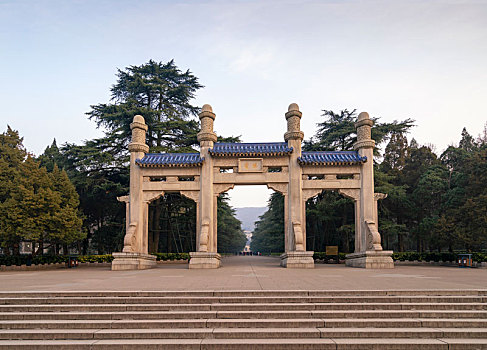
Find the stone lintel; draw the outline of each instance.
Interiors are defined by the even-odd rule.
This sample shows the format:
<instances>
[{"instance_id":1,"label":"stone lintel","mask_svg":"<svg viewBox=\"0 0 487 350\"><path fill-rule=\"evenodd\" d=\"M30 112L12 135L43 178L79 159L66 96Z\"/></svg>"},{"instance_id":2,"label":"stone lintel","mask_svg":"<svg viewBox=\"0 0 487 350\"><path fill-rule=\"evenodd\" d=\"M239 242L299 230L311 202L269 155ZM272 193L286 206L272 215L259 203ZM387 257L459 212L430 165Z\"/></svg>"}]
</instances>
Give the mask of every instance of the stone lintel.
<instances>
[{"instance_id":1,"label":"stone lintel","mask_svg":"<svg viewBox=\"0 0 487 350\"><path fill-rule=\"evenodd\" d=\"M215 269L220 267L221 263L221 255L217 253L213 252L190 252L189 269Z\"/></svg>"},{"instance_id":2,"label":"stone lintel","mask_svg":"<svg viewBox=\"0 0 487 350\"><path fill-rule=\"evenodd\" d=\"M393 251L366 251L364 252L354 253L346 255L346 266L353 267L363 268L382 269L390 269L394 268L394 263L392 257Z\"/></svg>"},{"instance_id":3,"label":"stone lintel","mask_svg":"<svg viewBox=\"0 0 487 350\"><path fill-rule=\"evenodd\" d=\"M121 270L137 270L148 269L156 266L156 257L152 255L143 253L131 252L121 252L117 253L113 253L114 260L112 262L112 271Z\"/></svg>"},{"instance_id":4,"label":"stone lintel","mask_svg":"<svg viewBox=\"0 0 487 350\"><path fill-rule=\"evenodd\" d=\"M291 251L283 253L280 257L281 261L280 266L288 268L314 268L314 261L313 257L314 251Z\"/></svg>"}]
</instances>

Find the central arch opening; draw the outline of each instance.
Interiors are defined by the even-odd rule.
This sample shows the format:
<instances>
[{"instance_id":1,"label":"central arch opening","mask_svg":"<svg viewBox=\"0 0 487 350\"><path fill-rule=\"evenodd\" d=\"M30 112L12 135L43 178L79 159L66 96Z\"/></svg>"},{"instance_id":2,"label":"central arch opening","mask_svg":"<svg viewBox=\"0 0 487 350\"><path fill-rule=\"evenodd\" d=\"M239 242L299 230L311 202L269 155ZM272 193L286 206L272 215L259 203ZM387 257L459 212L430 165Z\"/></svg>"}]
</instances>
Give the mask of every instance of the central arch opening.
<instances>
[{"instance_id":1,"label":"central arch opening","mask_svg":"<svg viewBox=\"0 0 487 350\"><path fill-rule=\"evenodd\" d=\"M284 197L280 194L270 189L265 185L239 185L228 191L230 202L235 211L235 215L242 223L242 229L247 239L245 247L239 254L245 256L254 254L279 256L284 250Z\"/></svg>"}]
</instances>

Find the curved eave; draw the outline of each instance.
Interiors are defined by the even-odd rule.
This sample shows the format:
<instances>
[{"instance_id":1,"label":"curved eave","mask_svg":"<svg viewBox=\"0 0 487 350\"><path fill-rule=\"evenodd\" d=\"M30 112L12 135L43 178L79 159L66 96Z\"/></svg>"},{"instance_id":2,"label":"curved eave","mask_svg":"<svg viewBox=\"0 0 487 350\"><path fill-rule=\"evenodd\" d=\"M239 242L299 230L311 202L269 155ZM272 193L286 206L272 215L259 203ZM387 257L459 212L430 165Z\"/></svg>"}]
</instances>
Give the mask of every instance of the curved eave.
<instances>
[{"instance_id":1,"label":"curved eave","mask_svg":"<svg viewBox=\"0 0 487 350\"><path fill-rule=\"evenodd\" d=\"M259 156L263 157L276 156L286 156L291 154L292 152L292 148L290 151L282 152L214 152L210 151L209 153L214 157L255 157Z\"/></svg>"},{"instance_id":2,"label":"curved eave","mask_svg":"<svg viewBox=\"0 0 487 350\"><path fill-rule=\"evenodd\" d=\"M145 163L141 163L136 161L136 164L140 166L140 167L149 168L153 168L172 167L198 167L202 166L203 162L193 163L167 163L157 164L149 163L151 164Z\"/></svg>"},{"instance_id":3,"label":"curved eave","mask_svg":"<svg viewBox=\"0 0 487 350\"><path fill-rule=\"evenodd\" d=\"M360 157L360 160L344 161L311 161L302 159L302 157L298 157L297 161L300 165L313 166L351 166L365 163L367 161L367 157Z\"/></svg>"}]
</instances>

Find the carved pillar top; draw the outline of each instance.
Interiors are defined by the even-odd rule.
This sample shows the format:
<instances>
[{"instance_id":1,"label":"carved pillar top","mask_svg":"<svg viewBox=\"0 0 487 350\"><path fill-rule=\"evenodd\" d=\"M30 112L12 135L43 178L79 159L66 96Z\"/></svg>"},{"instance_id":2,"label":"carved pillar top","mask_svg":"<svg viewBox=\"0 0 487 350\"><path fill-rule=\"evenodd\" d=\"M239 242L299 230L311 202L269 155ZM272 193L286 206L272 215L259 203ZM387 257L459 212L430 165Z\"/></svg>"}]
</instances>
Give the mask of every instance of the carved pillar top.
<instances>
[{"instance_id":1,"label":"carved pillar top","mask_svg":"<svg viewBox=\"0 0 487 350\"><path fill-rule=\"evenodd\" d=\"M197 139L200 143L204 141L216 142L217 138L216 132L214 134L213 127L214 121L216 116L213 112L212 108L208 103L202 106L202 111L198 114L201 122L201 130L197 135Z\"/></svg>"},{"instance_id":2,"label":"carved pillar top","mask_svg":"<svg viewBox=\"0 0 487 350\"><path fill-rule=\"evenodd\" d=\"M375 141L371 137L371 129L374 123L370 118L368 112L361 112L358 117L355 125L357 132L357 141L354 145L354 149L357 150L363 148L375 148Z\"/></svg>"},{"instance_id":3,"label":"carved pillar top","mask_svg":"<svg viewBox=\"0 0 487 350\"><path fill-rule=\"evenodd\" d=\"M292 140L298 140L302 141L304 137L304 133L300 129L300 120L303 114L299 110L299 106L295 103L291 103L288 108L288 112L284 115L287 121L287 131L284 136L285 141Z\"/></svg>"},{"instance_id":4,"label":"carved pillar top","mask_svg":"<svg viewBox=\"0 0 487 350\"><path fill-rule=\"evenodd\" d=\"M149 146L145 143L146 139L146 133L149 127L145 123L145 119L140 115L136 115L133 120L133 121L130 125L132 132L132 138L128 148L130 152L142 152L147 153L149 150Z\"/></svg>"}]
</instances>

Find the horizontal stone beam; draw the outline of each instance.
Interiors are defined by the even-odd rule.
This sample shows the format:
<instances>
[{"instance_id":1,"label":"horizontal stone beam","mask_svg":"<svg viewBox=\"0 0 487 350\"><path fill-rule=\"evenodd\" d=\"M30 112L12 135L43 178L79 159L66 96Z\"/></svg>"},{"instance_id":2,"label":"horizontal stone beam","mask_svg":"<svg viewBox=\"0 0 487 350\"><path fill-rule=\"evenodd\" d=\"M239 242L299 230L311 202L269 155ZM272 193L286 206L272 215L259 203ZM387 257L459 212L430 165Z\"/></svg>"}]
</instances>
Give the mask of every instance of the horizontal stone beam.
<instances>
[{"instance_id":1,"label":"horizontal stone beam","mask_svg":"<svg viewBox=\"0 0 487 350\"><path fill-rule=\"evenodd\" d=\"M190 190L194 191L200 189L200 183L195 181L180 181L178 182L143 182L143 191L173 191Z\"/></svg>"},{"instance_id":2,"label":"horizontal stone beam","mask_svg":"<svg viewBox=\"0 0 487 350\"><path fill-rule=\"evenodd\" d=\"M360 174L360 166L302 166L302 170L303 174L308 175L312 175L333 174Z\"/></svg>"},{"instance_id":3,"label":"horizontal stone beam","mask_svg":"<svg viewBox=\"0 0 487 350\"><path fill-rule=\"evenodd\" d=\"M222 173L218 174L214 174L214 184L226 183L238 185L265 185L268 183L286 183L289 181L289 177L288 173Z\"/></svg>"},{"instance_id":4,"label":"horizontal stone beam","mask_svg":"<svg viewBox=\"0 0 487 350\"><path fill-rule=\"evenodd\" d=\"M352 179L344 179L342 180L303 180L303 189L321 189L325 190L344 189L360 189L360 180Z\"/></svg>"}]
</instances>

